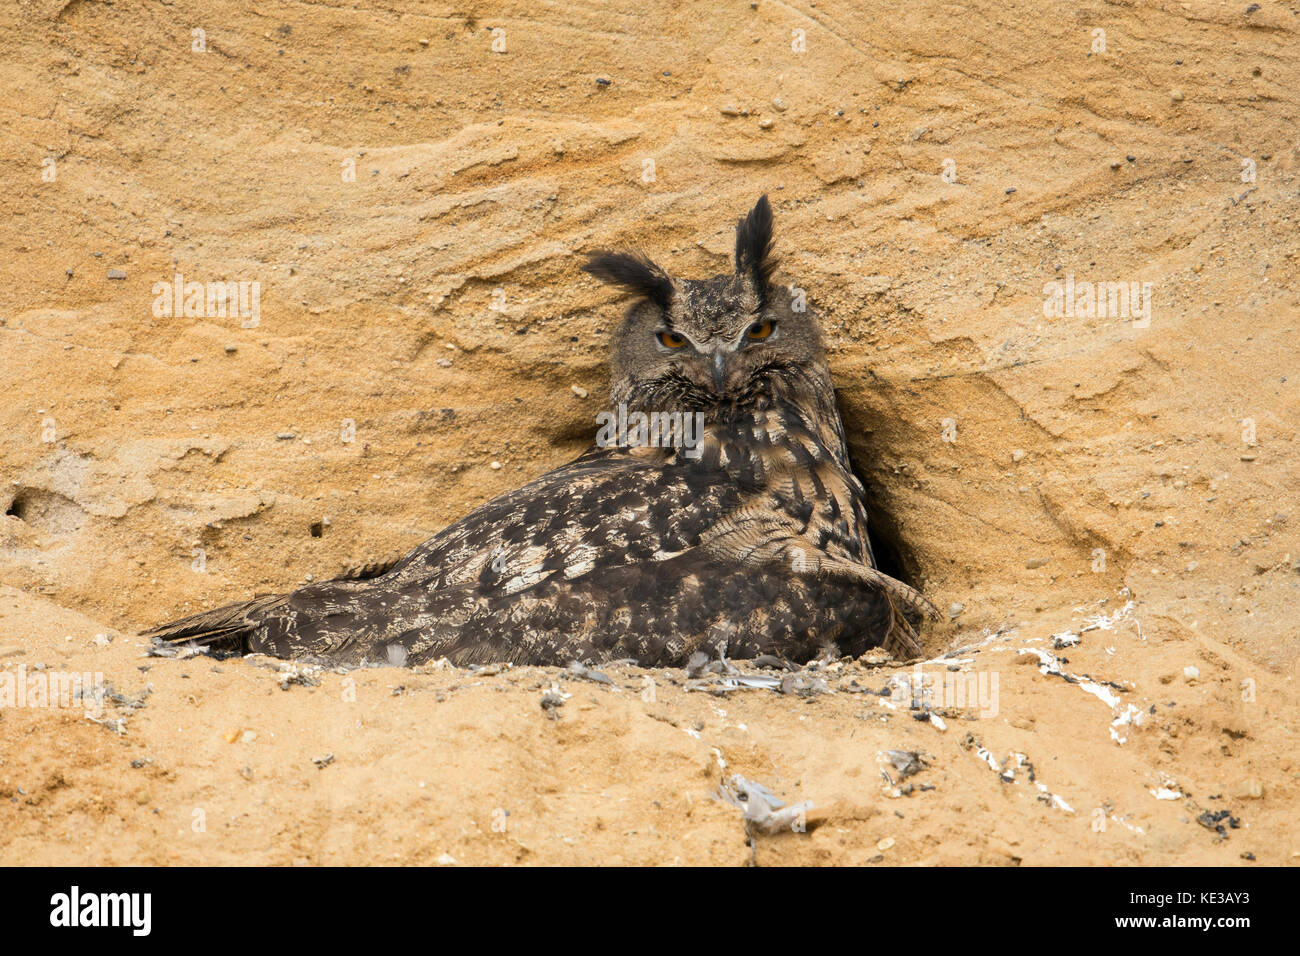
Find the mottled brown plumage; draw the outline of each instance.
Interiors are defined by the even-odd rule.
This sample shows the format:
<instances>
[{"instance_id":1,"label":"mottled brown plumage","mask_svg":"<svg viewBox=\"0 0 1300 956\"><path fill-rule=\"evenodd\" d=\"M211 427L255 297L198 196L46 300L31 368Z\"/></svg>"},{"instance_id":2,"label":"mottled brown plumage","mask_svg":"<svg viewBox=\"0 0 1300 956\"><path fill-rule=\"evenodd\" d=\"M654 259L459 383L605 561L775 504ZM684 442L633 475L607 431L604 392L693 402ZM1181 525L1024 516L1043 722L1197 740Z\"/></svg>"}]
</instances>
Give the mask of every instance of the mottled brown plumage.
<instances>
[{"instance_id":1,"label":"mottled brown plumage","mask_svg":"<svg viewBox=\"0 0 1300 956\"><path fill-rule=\"evenodd\" d=\"M543 664L634 658L644 665L682 665L696 649L741 659L770 654L801 662L827 650L854 655L881 644L904 656L920 650L902 609L934 611L915 590L875 569L862 487L853 473L815 318L773 280L772 211L765 196L737 226L736 272L702 281L675 279L642 255L604 253L593 257L584 270L637 296L613 341L611 398L628 415L679 416L660 448L632 429L633 444L599 443L575 461L482 506L391 565L371 565L345 577L187 617L148 632L170 641L197 640L237 650L350 663L420 663L444 657L459 665L497 661ZM697 416L703 427L694 434L679 417Z\"/></svg>"}]
</instances>

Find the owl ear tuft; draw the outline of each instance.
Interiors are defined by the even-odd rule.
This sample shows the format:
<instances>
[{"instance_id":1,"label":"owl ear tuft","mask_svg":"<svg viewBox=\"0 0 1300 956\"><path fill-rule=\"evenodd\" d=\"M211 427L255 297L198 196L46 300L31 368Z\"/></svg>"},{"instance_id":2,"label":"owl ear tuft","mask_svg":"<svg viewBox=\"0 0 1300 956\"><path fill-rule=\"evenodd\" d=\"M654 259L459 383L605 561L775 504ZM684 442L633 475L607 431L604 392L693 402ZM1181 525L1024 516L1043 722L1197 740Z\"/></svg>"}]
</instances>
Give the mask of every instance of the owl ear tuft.
<instances>
[{"instance_id":1,"label":"owl ear tuft","mask_svg":"<svg viewBox=\"0 0 1300 956\"><path fill-rule=\"evenodd\" d=\"M592 255L582 270L598 279L650 300L664 310L668 309L671 301L673 288L671 279L661 268L643 254L604 252L599 252Z\"/></svg>"},{"instance_id":2,"label":"owl ear tuft","mask_svg":"<svg viewBox=\"0 0 1300 956\"><path fill-rule=\"evenodd\" d=\"M777 265L777 260L773 253L773 214L767 196L763 195L749 213L738 222L736 234L736 274L750 276L761 293L768 287Z\"/></svg>"}]
</instances>

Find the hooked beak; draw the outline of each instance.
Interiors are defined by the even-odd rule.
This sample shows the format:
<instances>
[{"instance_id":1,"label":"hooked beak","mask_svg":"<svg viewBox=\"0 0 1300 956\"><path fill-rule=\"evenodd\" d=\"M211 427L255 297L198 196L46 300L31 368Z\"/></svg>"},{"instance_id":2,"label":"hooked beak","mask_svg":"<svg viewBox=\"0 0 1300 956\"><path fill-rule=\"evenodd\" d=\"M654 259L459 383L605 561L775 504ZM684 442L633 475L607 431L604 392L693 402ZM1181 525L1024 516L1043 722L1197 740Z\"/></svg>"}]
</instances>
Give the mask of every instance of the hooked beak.
<instances>
[{"instance_id":1,"label":"hooked beak","mask_svg":"<svg viewBox=\"0 0 1300 956\"><path fill-rule=\"evenodd\" d=\"M720 396L723 393L725 384L726 374L726 358L723 350L719 350L713 353L712 370L712 378L715 389Z\"/></svg>"}]
</instances>

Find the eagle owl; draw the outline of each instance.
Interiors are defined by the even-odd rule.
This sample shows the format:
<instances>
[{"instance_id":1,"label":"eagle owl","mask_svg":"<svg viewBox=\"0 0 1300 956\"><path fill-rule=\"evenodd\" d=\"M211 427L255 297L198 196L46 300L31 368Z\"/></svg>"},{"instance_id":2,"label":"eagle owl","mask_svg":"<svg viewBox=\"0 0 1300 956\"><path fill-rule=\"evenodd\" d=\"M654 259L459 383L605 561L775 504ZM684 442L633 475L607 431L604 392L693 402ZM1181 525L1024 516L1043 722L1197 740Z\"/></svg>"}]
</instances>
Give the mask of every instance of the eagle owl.
<instances>
[{"instance_id":1,"label":"eagle owl","mask_svg":"<svg viewBox=\"0 0 1300 956\"><path fill-rule=\"evenodd\" d=\"M610 411L596 443L577 459L475 510L393 563L184 618L146 633L170 641L195 641L230 650L353 664L427 662L444 657L458 665L492 662L550 665L632 658L644 666L681 666L697 651L741 659L769 655L801 663L824 651L855 655L881 645L904 657L920 649L904 610L934 612L915 589L875 569L862 486L852 471L816 318L774 280L773 216L765 195L737 225L734 272L704 280L676 279L642 254L594 254L583 270L635 297L612 341Z\"/></svg>"}]
</instances>

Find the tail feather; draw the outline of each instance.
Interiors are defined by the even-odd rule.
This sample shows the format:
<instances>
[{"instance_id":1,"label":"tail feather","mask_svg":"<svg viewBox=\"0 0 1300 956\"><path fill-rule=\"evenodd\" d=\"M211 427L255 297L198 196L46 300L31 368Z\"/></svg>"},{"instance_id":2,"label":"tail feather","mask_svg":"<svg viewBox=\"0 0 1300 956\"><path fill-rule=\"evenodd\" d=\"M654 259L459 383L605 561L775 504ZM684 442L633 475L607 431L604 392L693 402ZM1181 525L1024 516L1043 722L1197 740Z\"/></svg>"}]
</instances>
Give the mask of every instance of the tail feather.
<instances>
[{"instance_id":1,"label":"tail feather","mask_svg":"<svg viewBox=\"0 0 1300 956\"><path fill-rule=\"evenodd\" d=\"M924 649L915 630L907 619L899 601L891 594L888 595L891 611L891 624L882 646L898 660L909 660L923 656Z\"/></svg>"},{"instance_id":2,"label":"tail feather","mask_svg":"<svg viewBox=\"0 0 1300 956\"><path fill-rule=\"evenodd\" d=\"M269 611L285 603L287 595L261 595L251 601L237 603L202 612L159 625L142 632L144 636L172 643L194 642L206 646L218 646L246 652L249 637L256 631Z\"/></svg>"}]
</instances>

